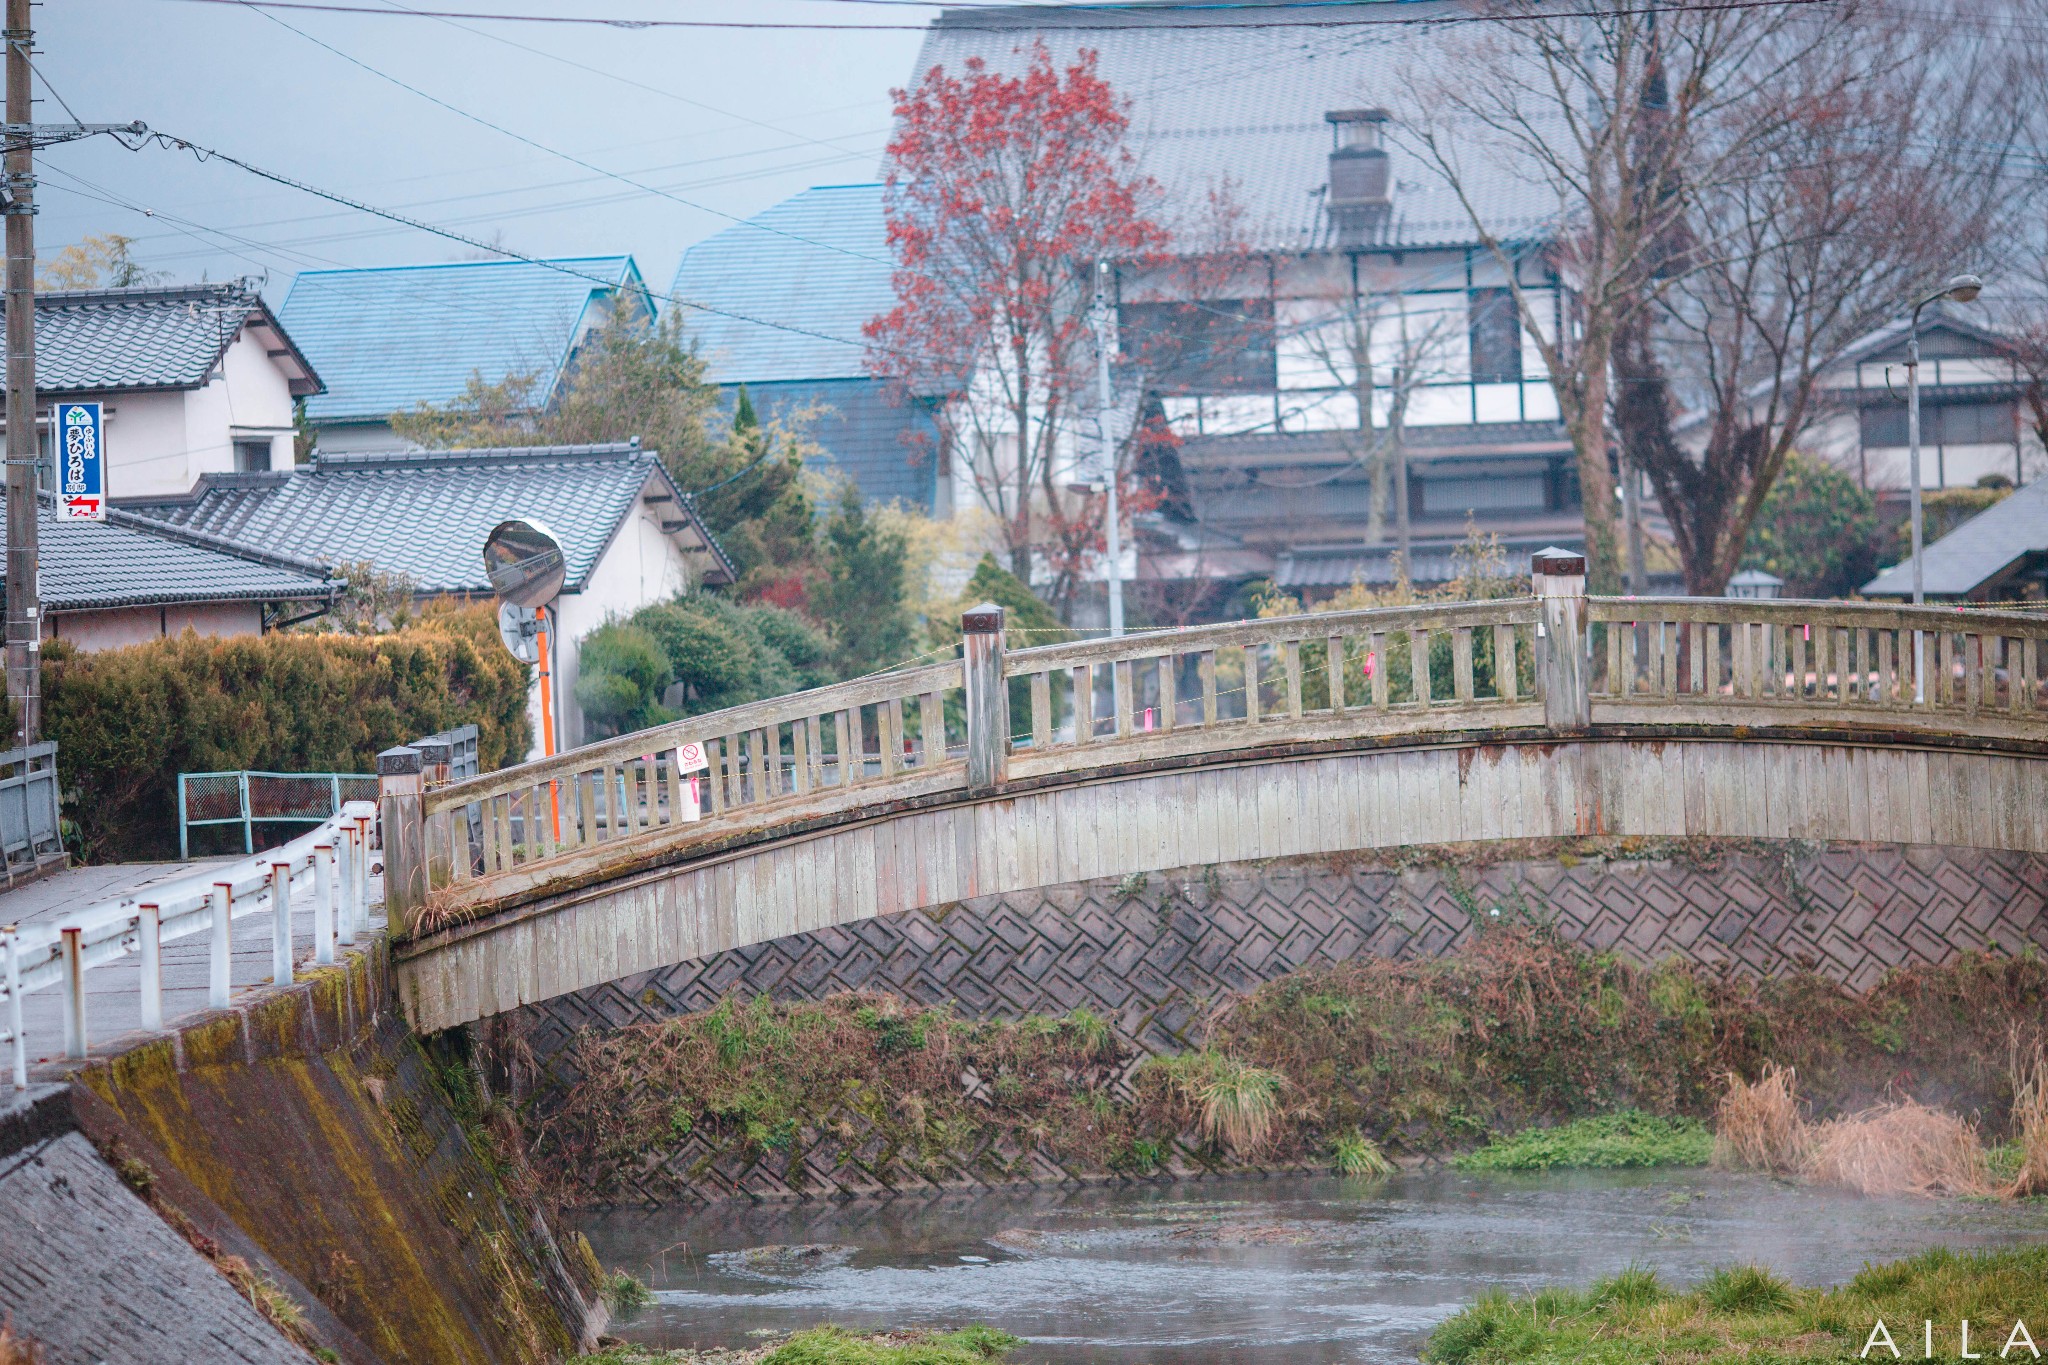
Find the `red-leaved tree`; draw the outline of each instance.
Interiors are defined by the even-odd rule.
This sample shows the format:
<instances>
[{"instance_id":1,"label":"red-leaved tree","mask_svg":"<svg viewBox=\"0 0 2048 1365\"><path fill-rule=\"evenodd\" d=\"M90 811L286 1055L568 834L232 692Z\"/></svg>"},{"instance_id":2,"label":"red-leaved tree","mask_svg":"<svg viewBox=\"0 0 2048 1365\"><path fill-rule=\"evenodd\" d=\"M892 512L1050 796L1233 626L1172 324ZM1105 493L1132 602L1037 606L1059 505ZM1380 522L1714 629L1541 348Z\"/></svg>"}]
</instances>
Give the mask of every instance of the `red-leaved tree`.
<instances>
[{"instance_id":1,"label":"red-leaved tree","mask_svg":"<svg viewBox=\"0 0 2048 1365\"><path fill-rule=\"evenodd\" d=\"M1035 551L1069 580L1081 572L1075 561L1099 543L1100 499L1086 499L1061 487L1062 471L1095 432L1095 350L1087 318L1095 260L1146 261L1165 252L1169 235L1151 217L1160 196L1125 144L1129 115L1086 49L1062 69L1041 40L1028 50L1022 72L1007 75L972 57L958 75L934 66L914 89L894 91L896 125L888 150L885 203L897 304L865 326L871 372L895 378L933 406L952 459L967 471L976 499L1003 523L1011 571L1030 582Z\"/></svg>"}]
</instances>

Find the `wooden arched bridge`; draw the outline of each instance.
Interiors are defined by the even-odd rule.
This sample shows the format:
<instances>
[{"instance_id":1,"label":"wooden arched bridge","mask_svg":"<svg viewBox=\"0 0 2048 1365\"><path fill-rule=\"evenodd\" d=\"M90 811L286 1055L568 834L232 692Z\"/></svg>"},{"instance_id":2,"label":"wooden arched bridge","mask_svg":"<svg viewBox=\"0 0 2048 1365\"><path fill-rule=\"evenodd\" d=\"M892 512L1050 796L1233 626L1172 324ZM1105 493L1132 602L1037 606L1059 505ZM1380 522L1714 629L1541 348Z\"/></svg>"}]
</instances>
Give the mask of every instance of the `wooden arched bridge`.
<instances>
[{"instance_id":1,"label":"wooden arched bridge","mask_svg":"<svg viewBox=\"0 0 2048 1365\"><path fill-rule=\"evenodd\" d=\"M397 950L400 989L415 1027L430 1032L670 964L800 932L997 893L1184 867L1403 845L1596 834L1865 840L2048 852L2048 620L2016 612L1793 601L1587 598L1577 557L1538 555L1531 597L1299 616L1008 651L999 608L966 615L964 657L688 719L460 783L438 783L433 750L388 755L383 814L389 907L409 931Z\"/></svg>"}]
</instances>

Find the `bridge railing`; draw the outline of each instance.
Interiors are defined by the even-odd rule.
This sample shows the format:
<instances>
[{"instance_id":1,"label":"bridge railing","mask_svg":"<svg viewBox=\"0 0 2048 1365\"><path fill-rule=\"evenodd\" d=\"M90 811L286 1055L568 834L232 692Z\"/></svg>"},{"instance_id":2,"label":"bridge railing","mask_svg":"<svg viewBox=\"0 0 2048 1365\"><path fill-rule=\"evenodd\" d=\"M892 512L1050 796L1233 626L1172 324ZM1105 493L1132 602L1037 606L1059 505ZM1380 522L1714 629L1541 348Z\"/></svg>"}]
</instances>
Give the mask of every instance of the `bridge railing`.
<instances>
[{"instance_id":1,"label":"bridge railing","mask_svg":"<svg viewBox=\"0 0 2048 1365\"><path fill-rule=\"evenodd\" d=\"M585 746L567 753L423 792L425 883L436 888L504 874L534 864L707 819L720 821L790 797L823 797L890 788L922 789L958 780L967 746L962 664L956 661L897 671L702 715Z\"/></svg>"},{"instance_id":2,"label":"bridge railing","mask_svg":"<svg viewBox=\"0 0 2048 1365\"><path fill-rule=\"evenodd\" d=\"M1032 773L1088 762L1105 746L1181 753L1426 728L1452 729L1541 723L1535 648L1541 608L1533 597L1293 616L1032 648L1003 657L1013 707L1005 772Z\"/></svg>"},{"instance_id":3,"label":"bridge railing","mask_svg":"<svg viewBox=\"0 0 2048 1365\"><path fill-rule=\"evenodd\" d=\"M1767 725L1880 724L1896 728L2038 735L2048 713L2048 618L2014 611L1811 601L1610 598L1589 600L1592 718L1604 721L1712 720Z\"/></svg>"},{"instance_id":4,"label":"bridge railing","mask_svg":"<svg viewBox=\"0 0 2048 1365\"><path fill-rule=\"evenodd\" d=\"M281 847L144 888L119 899L83 907L43 921L0 929L0 1042L8 1046L15 1089L27 1087L28 1048L23 1019L24 995L53 987L62 991L64 1056L75 1060L88 1055L87 972L135 954L141 958L137 984L142 1028L159 1031L164 1025L162 948L166 943L197 934L209 934L208 1007L224 1008L229 1004L232 920L265 915L271 922L274 980L285 984L293 980L294 944L291 921L293 904L312 907L315 964L334 963L336 945L351 945L359 929L368 929L368 873L377 807L366 801L351 801L316 829Z\"/></svg>"},{"instance_id":5,"label":"bridge railing","mask_svg":"<svg viewBox=\"0 0 2048 1365\"><path fill-rule=\"evenodd\" d=\"M964 658L708 714L585 747L556 758L425 791L411 818L385 804L386 835L409 818L423 826L417 869L406 852L388 853L387 896L410 916L445 889L452 910L474 909L565 875L597 876L699 826L708 835L934 794L992 792L1005 783L1190 755L1430 734L1582 733L1597 724L1836 729L1845 725L2048 739L2048 621L2021 613L1834 602L1586 598L1582 557L1546 551L1532 561L1532 596L1303 615L1005 651L1001 608L980 607L963 616Z\"/></svg>"}]
</instances>

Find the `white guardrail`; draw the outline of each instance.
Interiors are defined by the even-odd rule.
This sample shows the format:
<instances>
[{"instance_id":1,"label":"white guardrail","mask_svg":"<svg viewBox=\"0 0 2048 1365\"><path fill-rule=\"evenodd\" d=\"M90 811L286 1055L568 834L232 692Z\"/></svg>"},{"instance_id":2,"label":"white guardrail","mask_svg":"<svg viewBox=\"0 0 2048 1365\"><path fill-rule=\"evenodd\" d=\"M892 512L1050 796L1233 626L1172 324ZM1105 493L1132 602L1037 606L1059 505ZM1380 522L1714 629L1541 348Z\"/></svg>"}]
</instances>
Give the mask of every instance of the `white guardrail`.
<instances>
[{"instance_id":1,"label":"white guardrail","mask_svg":"<svg viewBox=\"0 0 2048 1365\"><path fill-rule=\"evenodd\" d=\"M13 1086L18 1090L28 1086L28 1049L24 1031L24 996L55 985L63 990L64 1056L80 1060L88 1054L85 972L135 953L140 955L139 991L142 1028L152 1031L164 1028L162 949L167 942L209 933L208 1008L229 1006L232 920L270 915L274 983L293 981L294 949L290 916L295 898L311 892L315 965L333 964L337 945L348 946L368 927L368 875L377 809L371 801L346 802L340 814L286 845L233 862L206 866L191 874L41 922L0 930L0 1043L10 1044Z\"/></svg>"}]
</instances>

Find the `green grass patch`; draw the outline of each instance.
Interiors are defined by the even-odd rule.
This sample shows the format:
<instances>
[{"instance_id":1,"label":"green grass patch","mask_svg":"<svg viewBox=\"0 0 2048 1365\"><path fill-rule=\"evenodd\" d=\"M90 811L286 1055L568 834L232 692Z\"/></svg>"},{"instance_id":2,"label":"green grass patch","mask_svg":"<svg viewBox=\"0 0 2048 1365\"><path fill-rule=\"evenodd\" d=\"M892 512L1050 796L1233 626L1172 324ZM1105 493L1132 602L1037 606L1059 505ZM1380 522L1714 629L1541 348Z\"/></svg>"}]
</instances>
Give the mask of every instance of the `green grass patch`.
<instances>
[{"instance_id":1,"label":"green grass patch","mask_svg":"<svg viewBox=\"0 0 2048 1365\"><path fill-rule=\"evenodd\" d=\"M1547 1170L1557 1168L1688 1167L1708 1165L1713 1149L1713 1133L1704 1123L1688 1118L1670 1119L1628 1110L1613 1114L1584 1118L1552 1128L1530 1128L1453 1159L1453 1165L1462 1170Z\"/></svg>"},{"instance_id":2,"label":"green grass patch","mask_svg":"<svg viewBox=\"0 0 2048 1365\"><path fill-rule=\"evenodd\" d=\"M583 1365L981 1365L1000 1359L1021 1343L1017 1337L981 1325L949 1332L859 1333L828 1325L794 1334L781 1342L739 1351L661 1350L621 1344L576 1359Z\"/></svg>"},{"instance_id":3,"label":"green grass patch","mask_svg":"<svg viewBox=\"0 0 2048 1365\"><path fill-rule=\"evenodd\" d=\"M1998 1359L2020 1323L2027 1329L2006 1359L2036 1359L2024 1342L2048 1337L2048 1246L1966 1254L1940 1249L1865 1270L1838 1290L1796 1288L1756 1265L1723 1268L1690 1291L1676 1292L1647 1271L1633 1269L1584 1289L1547 1289L1523 1298L1491 1293L1437 1327L1422 1356L1433 1365L1630 1365L1640 1362L1685 1362L1689 1365L1786 1365L1790 1362L1858 1359L1922 1359L1924 1322L1934 1323L1934 1360L1961 1360L1961 1322L1970 1322L1970 1349L1979 1359ZM1897 1348L1897 1357L1881 1341L1864 1355L1880 1321Z\"/></svg>"}]
</instances>

